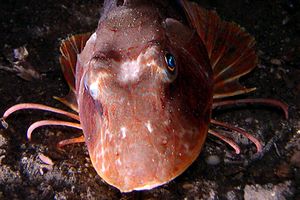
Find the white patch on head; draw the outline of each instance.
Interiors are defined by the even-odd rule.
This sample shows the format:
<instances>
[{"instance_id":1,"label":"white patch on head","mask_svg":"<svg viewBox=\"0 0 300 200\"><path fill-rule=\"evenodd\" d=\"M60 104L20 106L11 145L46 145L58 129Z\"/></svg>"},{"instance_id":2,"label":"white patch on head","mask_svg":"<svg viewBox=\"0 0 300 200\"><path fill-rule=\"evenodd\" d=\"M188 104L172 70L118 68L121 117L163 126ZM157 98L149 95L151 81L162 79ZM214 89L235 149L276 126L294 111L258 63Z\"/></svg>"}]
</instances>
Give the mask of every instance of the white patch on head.
<instances>
[{"instance_id":1,"label":"white patch on head","mask_svg":"<svg viewBox=\"0 0 300 200\"><path fill-rule=\"evenodd\" d=\"M126 136L126 131L127 131L126 127L121 127L121 129L120 129L122 138L123 140Z\"/></svg>"},{"instance_id":2,"label":"white patch on head","mask_svg":"<svg viewBox=\"0 0 300 200\"><path fill-rule=\"evenodd\" d=\"M92 82L94 83L90 84L89 89L90 95L91 95L93 99L97 99L97 98L99 94L98 82L96 81L97 82Z\"/></svg>"},{"instance_id":3,"label":"white patch on head","mask_svg":"<svg viewBox=\"0 0 300 200\"><path fill-rule=\"evenodd\" d=\"M128 61L121 64L120 69L121 69L118 79L119 77L119 80L126 83L127 82L132 82L138 80L138 79L140 75L140 66L138 60L134 60L132 61Z\"/></svg>"},{"instance_id":4,"label":"white patch on head","mask_svg":"<svg viewBox=\"0 0 300 200\"><path fill-rule=\"evenodd\" d=\"M144 71L143 68L148 68L156 64L155 59L155 57L158 53L157 47L150 47L145 53L141 53L135 60L130 60L123 62L120 66L120 72L118 75L118 79L120 82L127 83L138 81L140 77L142 72ZM145 60L149 61L146 63L144 63ZM148 59L151 58L153 59Z\"/></svg>"},{"instance_id":5,"label":"white patch on head","mask_svg":"<svg viewBox=\"0 0 300 200\"><path fill-rule=\"evenodd\" d=\"M152 133L153 129L151 125L151 123L149 120L146 124L145 122L145 125L149 132Z\"/></svg>"}]
</instances>

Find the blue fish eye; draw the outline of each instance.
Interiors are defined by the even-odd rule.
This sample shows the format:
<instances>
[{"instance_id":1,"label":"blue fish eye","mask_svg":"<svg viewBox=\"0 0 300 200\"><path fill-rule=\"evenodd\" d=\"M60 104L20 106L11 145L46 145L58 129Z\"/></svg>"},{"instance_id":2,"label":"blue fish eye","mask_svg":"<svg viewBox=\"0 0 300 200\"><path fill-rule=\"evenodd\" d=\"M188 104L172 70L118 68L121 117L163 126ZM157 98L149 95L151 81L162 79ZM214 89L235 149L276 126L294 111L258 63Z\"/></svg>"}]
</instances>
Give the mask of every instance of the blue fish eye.
<instances>
[{"instance_id":1,"label":"blue fish eye","mask_svg":"<svg viewBox=\"0 0 300 200\"><path fill-rule=\"evenodd\" d=\"M174 72L176 65L175 61L175 57L171 54L170 53L166 53L165 58L166 64L167 62L168 69L169 71Z\"/></svg>"}]
</instances>

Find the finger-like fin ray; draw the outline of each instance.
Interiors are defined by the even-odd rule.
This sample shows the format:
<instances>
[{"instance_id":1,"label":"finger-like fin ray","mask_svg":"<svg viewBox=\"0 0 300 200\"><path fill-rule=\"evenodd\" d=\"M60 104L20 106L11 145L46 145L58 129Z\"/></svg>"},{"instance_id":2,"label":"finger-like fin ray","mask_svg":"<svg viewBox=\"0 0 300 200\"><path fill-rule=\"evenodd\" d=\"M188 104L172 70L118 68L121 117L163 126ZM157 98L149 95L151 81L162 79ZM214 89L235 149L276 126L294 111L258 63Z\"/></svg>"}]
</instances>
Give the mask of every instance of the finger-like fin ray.
<instances>
[{"instance_id":1,"label":"finger-like fin ray","mask_svg":"<svg viewBox=\"0 0 300 200\"><path fill-rule=\"evenodd\" d=\"M250 92L254 90L253 88L248 89L239 83L239 78L248 73L256 66L257 60L257 56L254 48L255 42L254 38L238 25L234 23L221 20L216 12L207 10L192 2L188 2L183 0L182 3L191 26L196 29L199 36L206 47L208 55L209 56L214 75L214 99L228 97Z\"/></svg>"}]
</instances>

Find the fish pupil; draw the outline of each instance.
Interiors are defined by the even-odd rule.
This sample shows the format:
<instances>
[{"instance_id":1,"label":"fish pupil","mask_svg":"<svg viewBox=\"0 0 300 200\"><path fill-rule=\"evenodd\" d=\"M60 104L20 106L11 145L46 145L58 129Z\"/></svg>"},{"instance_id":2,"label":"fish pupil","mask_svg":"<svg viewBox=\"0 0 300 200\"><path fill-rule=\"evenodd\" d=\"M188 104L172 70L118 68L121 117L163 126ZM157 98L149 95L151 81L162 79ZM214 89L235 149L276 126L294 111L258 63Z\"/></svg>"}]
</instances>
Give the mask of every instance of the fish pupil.
<instances>
[{"instance_id":1,"label":"fish pupil","mask_svg":"<svg viewBox=\"0 0 300 200\"><path fill-rule=\"evenodd\" d=\"M172 54L168 53L165 55L165 59L169 69L172 71L174 70L176 65L175 62L175 58Z\"/></svg>"}]
</instances>

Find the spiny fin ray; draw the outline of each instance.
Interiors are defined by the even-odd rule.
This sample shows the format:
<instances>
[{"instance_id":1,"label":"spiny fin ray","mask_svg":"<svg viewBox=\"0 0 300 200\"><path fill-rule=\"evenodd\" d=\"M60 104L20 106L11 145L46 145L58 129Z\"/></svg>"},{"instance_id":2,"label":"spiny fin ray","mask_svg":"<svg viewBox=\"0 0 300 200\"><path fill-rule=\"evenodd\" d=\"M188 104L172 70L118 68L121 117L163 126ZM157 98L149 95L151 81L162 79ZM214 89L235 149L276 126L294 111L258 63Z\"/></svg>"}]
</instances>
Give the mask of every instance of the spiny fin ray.
<instances>
[{"instance_id":1,"label":"spiny fin ray","mask_svg":"<svg viewBox=\"0 0 300 200\"><path fill-rule=\"evenodd\" d=\"M67 96L63 98L55 97L54 98L58 100L77 112L77 104L75 92L75 79L76 71L77 55L80 54L83 49L84 49L85 45L91 34L90 33L86 33L84 34L73 35L62 41L61 44L60 49L61 55L59 59L64 76L69 86L70 90Z\"/></svg>"},{"instance_id":2,"label":"spiny fin ray","mask_svg":"<svg viewBox=\"0 0 300 200\"><path fill-rule=\"evenodd\" d=\"M257 56L254 49L255 43L254 38L247 33L243 28L234 23L222 21L218 15L213 11L209 11L199 6L195 3L183 0L181 1L191 25L196 31L206 47L214 74L214 98L222 98L232 96L249 92L255 90L243 87L239 82L240 77L250 72L256 66L257 60Z\"/></svg>"}]
</instances>

